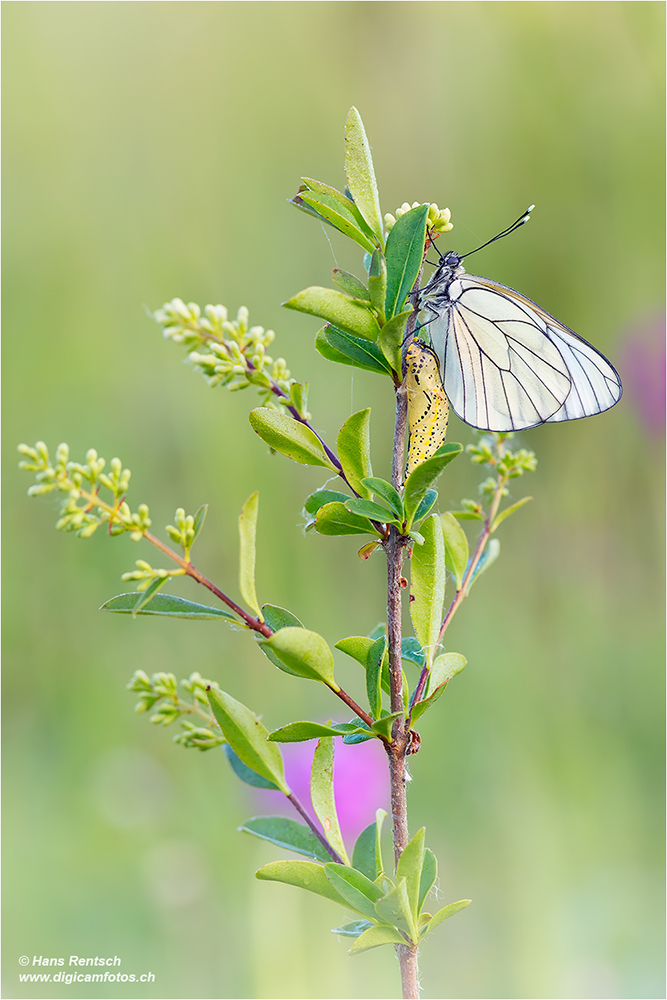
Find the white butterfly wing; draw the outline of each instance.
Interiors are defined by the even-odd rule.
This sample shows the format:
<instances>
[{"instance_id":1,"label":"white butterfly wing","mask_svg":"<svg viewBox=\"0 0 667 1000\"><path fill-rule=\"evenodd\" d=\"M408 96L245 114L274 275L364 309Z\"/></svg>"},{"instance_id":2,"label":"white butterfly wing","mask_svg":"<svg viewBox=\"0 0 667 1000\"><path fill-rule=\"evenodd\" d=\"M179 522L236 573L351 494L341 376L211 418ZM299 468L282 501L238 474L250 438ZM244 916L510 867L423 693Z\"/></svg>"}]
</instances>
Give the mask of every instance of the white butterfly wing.
<instances>
[{"instance_id":1,"label":"white butterfly wing","mask_svg":"<svg viewBox=\"0 0 667 1000\"><path fill-rule=\"evenodd\" d=\"M425 322L433 347L441 361L444 388L454 411L467 423L484 430L501 431L523 430L545 422L575 419L605 411L620 399L622 389L618 373L600 353L540 307L514 290L485 278L464 274L450 284L446 306L440 294L426 295L422 301Z\"/></svg>"}]
</instances>

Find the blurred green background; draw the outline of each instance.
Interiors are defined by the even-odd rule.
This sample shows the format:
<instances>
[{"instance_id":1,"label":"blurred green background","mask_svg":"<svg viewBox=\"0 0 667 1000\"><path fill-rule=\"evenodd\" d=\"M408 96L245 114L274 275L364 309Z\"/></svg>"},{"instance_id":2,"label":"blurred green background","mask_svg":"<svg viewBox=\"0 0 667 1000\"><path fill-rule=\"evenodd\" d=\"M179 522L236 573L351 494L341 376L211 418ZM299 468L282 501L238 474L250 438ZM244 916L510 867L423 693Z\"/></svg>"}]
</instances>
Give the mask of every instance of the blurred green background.
<instances>
[{"instance_id":1,"label":"blurred green background","mask_svg":"<svg viewBox=\"0 0 667 1000\"><path fill-rule=\"evenodd\" d=\"M261 490L259 596L289 608L330 641L370 630L383 616L381 559L357 560L355 540L302 536L301 504L325 476L268 454L246 421L255 396L208 389L144 314L172 298L250 307L251 322L273 328L294 377L310 381L313 419L331 441L351 410L372 405L376 474L387 474L392 403L389 381L326 363L312 348L317 321L281 310L279 303L309 284L327 284L335 262L361 273L356 249L286 204L303 173L342 186L342 126L350 104L359 107L372 142L384 212L418 199L450 206L456 229L440 243L463 252L507 226L530 201L538 206L529 227L476 257L474 270L521 289L606 352L627 382L623 403L600 418L528 431L520 443L538 451L539 471L522 484L536 501L502 529L503 556L479 585L450 630L450 647L466 653L468 668L422 725L423 751L412 761L411 828L426 825L446 901L470 895L475 904L440 929L422 950L424 998L653 998L662 996L663 793L661 367L663 147L663 3L650 2L4 3L5 700L5 997L383 998L399 995L398 967L388 948L352 960L330 929L342 916L331 903L287 887L255 882L253 870L279 853L235 831L258 806L218 753L187 752L133 711L125 683L135 669L204 673L260 712L271 729L293 718L324 718L336 711L325 691L272 670L245 635L212 623L130 621L96 612L101 602L124 589L118 576L149 549L99 534L86 544L54 531L55 502L25 499L28 476L15 470L15 443L68 440L77 458L91 445L133 468L132 498L149 503L156 528L171 520L175 507L212 504L197 561L219 584L235 590L237 510L252 490ZM18 986L18 956L120 955L124 971L157 975L151 986ZM460 459L441 481L444 504L474 494L477 472ZM360 675L340 660L341 681L361 696ZM450 439L470 442L473 432L453 419Z\"/></svg>"}]
</instances>

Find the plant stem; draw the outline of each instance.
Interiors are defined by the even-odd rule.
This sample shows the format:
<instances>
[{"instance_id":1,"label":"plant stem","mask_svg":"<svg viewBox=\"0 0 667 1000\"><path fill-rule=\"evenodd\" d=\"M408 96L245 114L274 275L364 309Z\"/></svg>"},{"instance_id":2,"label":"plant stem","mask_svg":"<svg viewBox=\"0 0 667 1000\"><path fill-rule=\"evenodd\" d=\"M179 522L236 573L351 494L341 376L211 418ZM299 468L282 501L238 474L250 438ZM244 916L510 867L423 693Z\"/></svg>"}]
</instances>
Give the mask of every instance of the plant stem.
<instances>
[{"instance_id":1,"label":"plant stem","mask_svg":"<svg viewBox=\"0 0 667 1000\"><path fill-rule=\"evenodd\" d=\"M334 862L341 864L345 864L343 859L327 841L323 834L319 831L303 806L293 793L290 792L287 797L297 811L306 822L311 830L321 843Z\"/></svg>"},{"instance_id":2,"label":"plant stem","mask_svg":"<svg viewBox=\"0 0 667 1000\"><path fill-rule=\"evenodd\" d=\"M395 526L390 526L389 535L384 545L387 562L387 625L391 713L403 710L402 632L402 561L407 539ZM394 856L396 866L409 840L407 813L406 780L406 754L410 739L409 727L404 717L399 717L394 724L391 743L386 747L389 761ZM396 412L392 464L392 484L400 491L402 487L407 419L407 396L404 371L401 382L396 388ZM417 946L396 945L401 971L403 1000L419 1000ZM409 345L416 323L416 312L412 312L406 325L405 345Z\"/></svg>"}]
</instances>

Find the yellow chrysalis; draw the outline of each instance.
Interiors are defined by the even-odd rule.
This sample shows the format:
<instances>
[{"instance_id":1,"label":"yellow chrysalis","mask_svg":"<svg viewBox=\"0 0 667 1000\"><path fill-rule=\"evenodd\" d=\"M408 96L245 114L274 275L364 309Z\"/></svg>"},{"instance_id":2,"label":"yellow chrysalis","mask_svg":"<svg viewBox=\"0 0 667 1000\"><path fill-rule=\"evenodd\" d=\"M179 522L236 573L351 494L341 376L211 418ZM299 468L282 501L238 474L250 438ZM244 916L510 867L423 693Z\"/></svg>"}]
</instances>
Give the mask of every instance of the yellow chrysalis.
<instances>
[{"instance_id":1,"label":"yellow chrysalis","mask_svg":"<svg viewBox=\"0 0 667 1000\"><path fill-rule=\"evenodd\" d=\"M440 374L438 359L434 351L419 340L413 340L406 354L407 370L406 384L407 388L409 435L409 441L406 477L420 464L435 453L445 440L448 425L449 405L444 390Z\"/></svg>"}]
</instances>

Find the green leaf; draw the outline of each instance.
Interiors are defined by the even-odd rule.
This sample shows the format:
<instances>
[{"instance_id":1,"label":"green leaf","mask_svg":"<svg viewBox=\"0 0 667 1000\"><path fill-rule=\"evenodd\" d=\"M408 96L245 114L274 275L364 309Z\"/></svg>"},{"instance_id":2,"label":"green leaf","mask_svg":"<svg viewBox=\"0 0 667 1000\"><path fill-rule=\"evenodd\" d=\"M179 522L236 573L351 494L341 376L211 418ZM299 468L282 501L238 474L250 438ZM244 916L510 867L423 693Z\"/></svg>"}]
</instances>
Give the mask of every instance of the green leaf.
<instances>
[{"instance_id":1,"label":"green leaf","mask_svg":"<svg viewBox=\"0 0 667 1000\"><path fill-rule=\"evenodd\" d=\"M460 590L468 561L469 555L468 541L465 533L452 513L448 512L440 516L445 546L445 562L447 567L454 576L457 584L457 590Z\"/></svg>"},{"instance_id":2,"label":"green leaf","mask_svg":"<svg viewBox=\"0 0 667 1000\"><path fill-rule=\"evenodd\" d=\"M240 557L239 588L244 601L254 611L261 621L263 620L255 589L256 537L256 531L258 511L258 492L256 491L249 497L241 511L239 518Z\"/></svg>"},{"instance_id":3,"label":"green leaf","mask_svg":"<svg viewBox=\"0 0 667 1000\"><path fill-rule=\"evenodd\" d=\"M426 516L432 508L438 497L438 492L434 489L428 489L422 498L413 516L413 522L418 522Z\"/></svg>"},{"instance_id":4,"label":"green leaf","mask_svg":"<svg viewBox=\"0 0 667 1000\"><path fill-rule=\"evenodd\" d=\"M374 732L388 739L391 739L393 725L397 718L402 717L404 714L401 710L392 714L384 715L373 723L372 728Z\"/></svg>"},{"instance_id":5,"label":"green leaf","mask_svg":"<svg viewBox=\"0 0 667 1000\"><path fill-rule=\"evenodd\" d=\"M326 535L367 534L378 535L379 533L368 519L352 513L341 503L334 502L323 505L317 512L315 524L315 529L318 533Z\"/></svg>"},{"instance_id":6,"label":"green leaf","mask_svg":"<svg viewBox=\"0 0 667 1000\"><path fill-rule=\"evenodd\" d=\"M202 528L205 520L209 504L204 504L199 507L194 516L193 537L192 545L196 539Z\"/></svg>"},{"instance_id":7,"label":"green leaf","mask_svg":"<svg viewBox=\"0 0 667 1000\"><path fill-rule=\"evenodd\" d=\"M207 692L210 706L223 734L236 754L247 767L274 783L288 796L290 790L285 780L282 756L278 746L268 742L268 731L252 711L226 693L212 687Z\"/></svg>"},{"instance_id":8,"label":"green leaf","mask_svg":"<svg viewBox=\"0 0 667 1000\"><path fill-rule=\"evenodd\" d=\"M423 863L420 880L418 904L418 908L417 912L421 913L425 901L437 878L437 860L431 849L425 848Z\"/></svg>"},{"instance_id":9,"label":"green leaf","mask_svg":"<svg viewBox=\"0 0 667 1000\"><path fill-rule=\"evenodd\" d=\"M406 878L401 878L395 887L381 899L376 902L375 907L376 914L382 921L390 924L407 934L414 944L417 940L417 928L410 904L410 900L407 889Z\"/></svg>"},{"instance_id":10,"label":"green leaf","mask_svg":"<svg viewBox=\"0 0 667 1000\"><path fill-rule=\"evenodd\" d=\"M443 921L468 906L472 902L468 898L452 903L438 911L431 919L422 932L421 936L422 938L432 931Z\"/></svg>"},{"instance_id":11,"label":"green leaf","mask_svg":"<svg viewBox=\"0 0 667 1000\"><path fill-rule=\"evenodd\" d=\"M244 764L233 750L229 744L224 744L222 748L225 753L234 773L245 783L251 786L271 790L282 791L276 783L265 778Z\"/></svg>"},{"instance_id":12,"label":"green leaf","mask_svg":"<svg viewBox=\"0 0 667 1000\"><path fill-rule=\"evenodd\" d=\"M324 867L325 875L338 893L347 900L349 906L368 917L375 920L377 917L374 903L384 895L381 889L364 875L355 869L332 863L328 863Z\"/></svg>"},{"instance_id":13,"label":"green leaf","mask_svg":"<svg viewBox=\"0 0 667 1000\"><path fill-rule=\"evenodd\" d=\"M344 735L341 731L330 726L304 721L306 722L296 722L290 723L271 733L268 737L270 741L282 743L295 742L301 742L325 736L335 737ZM362 730L350 730L356 732L362 732Z\"/></svg>"},{"instance_id":14,"label":"green leaf","mask_svg":"<svg viewBox=\"0 0 667 1000\"><path fill-rule=\"evenodd\" d=\"M533 499L532 495L521 499L508 507L497 515L491 527L491 532L494 532L497 528L504 520L522 507L527 503Z\"/></svg>"},{"instance_id":15,"label":"green leaf","mask_svg":"<svg viewBox=\"0 0 667 1000\"><path fill-rule=\"evenodd\" d=\"M339 432L337 441L338 455L347 480L354 491L365 497L369 496L369 492L362 484L364 477L371 476L372 472L370 450L370 417L371 411L369 407L353 414L345 421Z\"/></svg>"},{"instance_id":16,"label":"green leaf","mask_svg":"<svg viewBox=\"0 0 667 1000\"><path fill-rule=\"evenodd\" d=\"M315 347L322 356L330 361L355 367L391 377L391 367L378 347L370 341L354 337L332 326L328 325L317 333L315 340Z\"/></svg>"},{"instance_id":17,"label":"green leaf","mask_svg":"<svg viewBox=\"0 0 667 1000\"><path fill-rule=\"evenodd\" d=\"M361 953L382 945L389 944L406 944L406 938L395 928L386 924L376 924L360 935L352 946L348 952L352 955Z\"/></svg>"},{"instance_id":18,"label":"green leaf","mask_svg":"<svg viewBox=\"0 0 667 1000\"><path fill-rule=\"evenodd\" d=\"M402 347L405 336L405 325L413 310L409 309L395 315L382 326L379 339L379 343L382 353L396 373L400 375L402 370Z\"/></svg>"},{"instance_id":19,"label":"green leaf","mask_svg":"<svg viewBox=\"0 0 667 1000\"><path fill-rule=\"evenodd\" d=\"M181 598L166 594L157 594L137 614L142 615L159 615L172 617L215 620L220 619L237 624L242 624L237 618L228 611L195 603ZM103 604L99 610L131 614L135 608L138 598L143 597L142 593L135 592L116 596Z\"/></svg>"},{"instance_id":20,"label":"green leaf","mask_svg":"<svg viewBox=\"0 0 667 1000\"><path fill-rule=\"evenodd\" d=\"M310 428L281 412L265 407L258 407L250 412L249 420L254 431L273 449L300 464L326 467L337 473L338 469L328 457L321 442Z\"/></svg>"},{"instance_id":21,"label":"green leaf","mask_svg":"<svg viewBox=\"0 0 667 1000\"><path fill-rule=\"evenodd\" d=\"M376 880L383 870L383 866L380 842L382 824L386 815L385 810L379 809L376 814L376 820L364 829L355 842L353 851L352 864L353 868L359 871L372 881Z\"/></svg>"},{"instance_id":22,"label":"green leaf","mask_svg":"<svg viewBox=\"0 0 667 1000\"><path fill-rule=\"evenodd\" d=\"M287 626L304 627L299 619L289 611L280 607L269 604L264 604L261 609L264 617L264 621L273 631L277 631L282 628Z\"/></svg>"},{"instance_id":23,"label":"green leaf","mask_svg":"<svg viewBox=\"0 0 667 1000\"><path fill-rule=\"evenodd\" d=\"M391 483L381 478L371 476L362 480L363 485L375 494L385 500L395 514L399 518L403 518L404 514L403 503L401 496Z\"/></svg>"},{"instance_id":24,"label":"green leaf","mask_svg":"<svg viewBox=\"0 0 667 1000\"><path fill-rule=\"evenodd\" d=\"M341 291L319 286L310 286L282 304L284 307L319 317L357 338L377 341L380 331L377 320L371 310L361 302L350 297Z\"/></svg>"},{"instance_id":25,"label":"green leaf","mask_svg":"<svg viewBox=\"0 0 667 1000\"><path fill-rule=\"evenodd\" d=\"M334 933L343 936L347 936L355 938L359 937L364 931L375 925L368 920L361 919L359 920L355 920L336 928L332 929L331 933Z\"/></svg>"},{"instance_id":26,"label":"green leaf","mask_svg":"<svg viewBox=\"0 0 667 1000\"><path fill-rule=\"evenodd\" d=\"M400 523L387 508L378 504L373 501L361 498L352 498L345 501L345 507L352 513L382 523L392 523L398 525Z\"/></svg>"},{"instance_id":27,"label":"green leaf","mask_svg":"<svg viewBox=\"0 0 667 1000\"><path fill-rule=\"evenodd\" d=\"M308 383L300 384L294 381L290 387L290 403L297 411L300 416L304 419L308 419L307 408Z\"/></svg>"},{"instance_id":28,"label":"green leaf","mask_svg":"<svg viewBox=\"0 0 667 1000\"><path fill-rule=\"evenodd\" d=\"M333 737L321 737L316 746L311 769L311 801L316 815L323 827L326 839L347 865L349 862L339 824L335 803L334 788L334 759L335 749Z\"/></svg>"},{"instance_id":29,"label":"green leaf","mask_svg":"<svg viewBox=\"0 0 667 1000\"><path fill-rule=\"evenodd\" d=\"M151 582L145 591L140 593L132 611L133 618L146 606L161 587L169 581L169 577L156 577Z\"/></svg>"},{"instance_id":30,"label":"green leaf","mask_svg":"<svg viewBox=\"0 0 667 1000\"><path fill-rule=\"evenodd\" d=\"M464 669L467 661L461 654L452 652L442 654L435 658L429 674L429 680L426 698L412 706L412 713L411 717L413 724L441 697L449 680Z\"/></svg>"},{"instance_id":31,"label":"green leaf","mask_svg":"<svg viewBox=\"0 0 667 1000\"><path fill-rule=\"evenodd\" d=\"M355 636L342 639L334 644L334 648L338 649L357 661L365 668L369 651L373 645L375 640L365 636Z\"/></svg>"},{"instance_id":32,"label":"green leaf","mask_svg":"<svg viewBox=\"0 0 667 1000\"><path fill-rule=\"evenodd\" d=\"M349 216L367 237L375 242L375 236L352 198L326 183L312 178L302 177L301 179L305 187L304 189L315 193L317 197L325 196L327 204L336 204L343 215Z\"/></svg>"},{"instance_id":33,"label":"green leaf","mask_svg":"<svg viewBox=\"0 0 667 1000\"><path fill-rule=\"evenodd\" d=\"M326 877L323 866L314 862L300 861L279 861L266 864L255 873L256 879L281 882L299 887L327 898L345 907L349 907L347 901L337 893L333 886Z\"/></svg>"},{"instance_id":34,"label":"green leaf","mask_svg":"<svg viewBox=\"0 0 667 1000\"><path fill-rule=\"evenodd\" d=\"M345 503L349 498L348 494L337 491L324 489L320 489L309 495L306 499L304 505L304 511L306 514L315 515L320 508L328 503L334 502Z\"/></svg>"},{"instance_id":35,"label":"green leaf","mask_svg":"<svg viewBox=\"0 0 667 1000\"><path fill-rule=\"evenodd\" d=\"M456 443L442 445L433 456L417 466L406 480L404 494L404 501L409 523L412 523L416 511L427 491L437 479L447 465L463 451L463 445Z\"/></svg>"},{"instance_id":36,"label":"green leaf","mask_svg":"<svg viewBox=\"0 0 667 1000\"><path fill-rule=\"evenodd\" d=\"M401 650L401 658L413 663L421 668L425 665L425 654L418 640L413 637L406 637L402 639Z\"/></svg>"},{"instance_id":37,"label":"green leaf","mask_svg":"<svg viewBox=\"0 0 667 1000\"><path fill-rule=\"evenodd\" d=\"M381 677L381 667L387 644L386 636L381 636L369 648L366 661L366 686L371 715L375 718L379 718L382 708L382 700L380 687Z\"/></svg>"},{"instance_id":38,"label":"green leaf","mask_svg":"<svg viewBox=\"0 0 667 1000\"><path fill-rule=\"evenodd\" d=\"M416 923L419 912L419 896L425 849L425 828L422 827L405 847L399 859L396 871L397 882L405 878L409 904Z\"/></svg>"},{"instance_id":39,"label":"green leaf","mask_svg":"<svg viewBox=\"0 0 667 1000\"><path fill-rule=\"evenodd\" d=\"M336 692L340 689L333 677L333 655L324 638L317 633L300 627L285 627L280 629L260 645L269 647L283 664L288 667L289 671L305 678L323 682Z\"/></svg>"},{"instance_id":40,"label":"green leaf","mask_svg":"<svg viewBox=\"0 0 667 1000\"><path fill-rule=\"evenodd\" d=\"M355 203L369 227L375 234L381 246L383 232L379 198L370 148L361 117L356 108L351 107L346 120L344 145L345 149L344 159L347 184Z\"/></svg>"},{"instance_id":41,"label":"green leaf","mask_svg":"<svg viewBox=\"0 0 667 1000\"><path fill-rule=\"evenodd\" d=\"M388 236L385 251L388 273L385 312L388 319L400 313L421 269L426 235L426 227L429 205L424 204L398 217Z\"/></svg>"},{"instance_id":42,"label":"green leaf","mask_svg":"<svg viewBox=\"0 0 667 1000\"><path fill-rule=\"evenodd\" d=\"M307 826L292 819L280 816L253 817L240 826L238 830L268 841L278 846L326 863L330 860L330 856L316 836Z\"/></svg>"},{"instance_id":43,"label":"green leaf","mask_svg":"<svg viewBox=\"0 0 667 1000\"><path fill-rule=\"evenodd\" d=\"M337 204L331 204L331 200L320 194L313 195L301 190L291 201L298 208L305 208L357 243L367 252L372 252L374 244L343 211L337 211Z\"/></svg>"},{"instance_id":44,"label":"green leaf","mask_svg":"<svg viewBox=\"0 0 667 1000\"><path fill-rule=\"evenodd\" d=\"M370 301L379 318L380 324L384 325L386 321L385 314L385 303L387 280L387 268L384 256L380 250L376 249L372 255L368 275Z\"/></svg>"},{"instance_id":45,"label":"green leaf","mask_svg":"<svg viewBox=\"0 0 667 1000\"><path fill-rule=\"evenodd\" d=\"M411 563L411 589L410 612L416 636L430 661L440 630L445 591L445 575L444 544L440 521L437 515L431 515L422 523L421 530L425 538L423 546L414 546Z\"/></svg>"},{"instance_id":46,"label":"green leaf","mask_svg":"<svg viewBox=\"0 0 667 1000\"><path fill-rule=\"evenodd\" d=\"M334 282L345 292L349 295L363 301L370 302L369 290L362 281L352 274L339 268L335 268L332 273Z\"/></svg>"},{"instance_id":47,"label":"green leaf","mask_svg":"<svg viewBox=\"0 0 667 1000\"><path fill-rule=\"evenodd\" d=\"M494 538L489 541L479 560L468 585L468 594L475 580L492 565L497 560L500 550L500 541Z\"/></svg>"}]
</instances>

